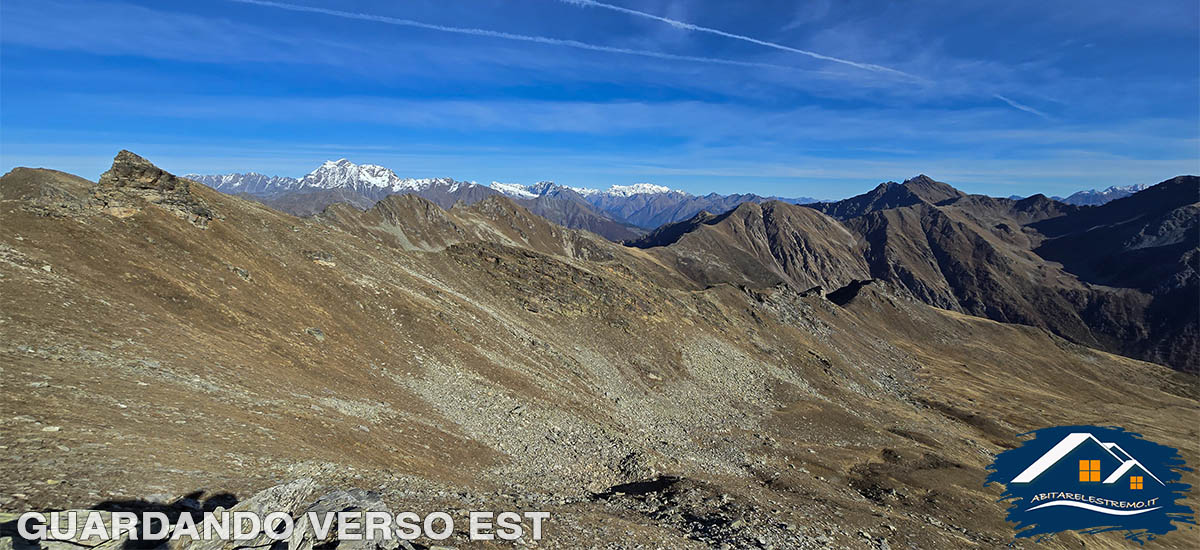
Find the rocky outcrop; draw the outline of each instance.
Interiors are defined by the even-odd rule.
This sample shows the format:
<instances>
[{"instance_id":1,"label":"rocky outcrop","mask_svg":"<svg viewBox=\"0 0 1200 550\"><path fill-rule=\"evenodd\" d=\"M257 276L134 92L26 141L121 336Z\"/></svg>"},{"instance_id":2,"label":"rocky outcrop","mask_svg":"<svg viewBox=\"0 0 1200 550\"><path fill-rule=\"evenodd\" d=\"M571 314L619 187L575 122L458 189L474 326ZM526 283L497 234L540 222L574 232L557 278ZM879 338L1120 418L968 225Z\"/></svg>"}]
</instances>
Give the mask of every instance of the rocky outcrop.
<instances>
[{"instance_id":1,"label":"rocky outcrop","mask_svg":"<svg viewBox=\"0 0 1200 550\"><path fill-rule=\"evenodd\" d=\"M218 217L206 203L192 192L190 180L178 177L157 167L145 159L127 150L122 150L115 157L111 168L102 175L92 192L92 202L104 212L119 218L129 217L140 211L145 202L162 208L198 227L205 228L212 219Z\"/></svg>"},{"instance_id":2,"label":"rocky outcrop","mask_svg":"<svg viewBox=\"0 0 1200 550\"><path fill-rule=\"evenodd\" d=\"M143 158L127 150L121 150L116 156L110 169L100 176L99 185L128 189L147 190L153 190L162 193L188 193L188 180L181 179L159 168Z\"/></svg>"}]
</instances>

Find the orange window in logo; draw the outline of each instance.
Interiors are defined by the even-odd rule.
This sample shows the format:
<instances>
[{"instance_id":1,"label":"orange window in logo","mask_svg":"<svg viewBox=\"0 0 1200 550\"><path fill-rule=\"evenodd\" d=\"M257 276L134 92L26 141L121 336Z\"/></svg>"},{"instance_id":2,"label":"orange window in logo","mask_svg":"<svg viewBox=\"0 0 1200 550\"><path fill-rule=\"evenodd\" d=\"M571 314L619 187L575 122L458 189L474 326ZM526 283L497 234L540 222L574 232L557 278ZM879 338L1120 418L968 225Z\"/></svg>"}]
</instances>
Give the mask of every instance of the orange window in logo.
<instances>
[{"instance_id":1,"label":"orange window in logo","mask_svg":"<svg viewBox=\"0 0 1200 550\"><path fill-rule=\"evenodd\" d=\"M1130 489L1137 490L1143 489L1143 476L1130 476Z\"/></svg>"},{"instance_id":2,"label":"orange window in logo","mask_svg":"<svg viewBox=\"0 0 1200 550\"><path fill-rule=\"evenodd\" d=\"M1079 482L1101 482L1100 464L1100 460L1079 460Z\"/></svg>"}]
</instances>

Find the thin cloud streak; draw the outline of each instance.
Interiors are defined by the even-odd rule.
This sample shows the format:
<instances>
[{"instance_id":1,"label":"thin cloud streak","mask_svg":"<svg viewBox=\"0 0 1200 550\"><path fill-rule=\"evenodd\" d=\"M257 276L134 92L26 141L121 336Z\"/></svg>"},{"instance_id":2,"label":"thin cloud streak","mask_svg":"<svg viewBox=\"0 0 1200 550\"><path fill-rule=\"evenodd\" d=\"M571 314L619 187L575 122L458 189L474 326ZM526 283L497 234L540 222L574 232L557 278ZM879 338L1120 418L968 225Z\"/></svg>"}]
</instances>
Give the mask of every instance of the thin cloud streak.
<instances>
[{"instance_id":1,"label":"thin cloud streak","mask_svg":"<svg viewBox=\"0 0 1200 550\"><path fill-rule=\"evenodd\" d=\"M394 25L459 34L568 47L592 51L640 56L675 61L682 61L706 63L755 68L766 68L793 71L803 71L804 69L782 65L698 56L683 55L660 52L599 45L574 40L517 34L485 29L447 26L406 19L364 13L350 12L326 8L297 5L266 0L227 0L232 2L300 12L314 13L342 18L376 22Z\"/></svg>"},{"instance_id":2,"label":"thin cloud streak","mask_svg":"<svg viewBox=\"0 0 1200 550\"><path fill-rule=\"evenodd\" d=\"M269 0L227 0L231 2L301 12L451 33L532 43L560 46L592 51L640 56L675 61L694 62L753 68L809 72L801 68L777 64L698 56L694 56L600 45L574 40L531 35L525 35L477 28L448 26L394 17L277 2ZM681 28L715 34L857 67L867 70L893 74L924 83L929 81L916 76L883 66L855 62L730 33L591 0L558 0L566 3L610 9L662 21ZM992 94L1014 108L1049 119L1047 115L1030 107L1018 103L997 94Z\"/></svg>"},{"instance_id":3,"label":"thin cloud streak","mask_svg":"<svg viewBox=\"0 0 1200 550\"><path fill-rule=\"evenodd\" d=\"M1012 107L1019 110L1033 114L1048 120L1052 119L1048 115L1034 108L1017 102L1000 94L993 94L993 97L1002 101Z\"/></svg>"},{"instance_id":4,"label":"thin cloud streak","mask_svg":"<svg viewBox=\"0 0 1200 550\"><path fill-rule=\"evenodd\" d=\"M659 21L681 29L708 33L751 43L780 50L803 55L817 59L846 65L865 70L890 74L921 82L929 82L925 79L896 69L875 64L859 62L826 55L811 51L792 47L743 35L728 32L713 28L701 26L645 12L592 0L558 0L563 3L579 6L600 8Z\"/></svg>"},{"instance_id":5,"label":"thin cloud streak","mask_svg":"<svg viewBox=\"0 0 1200 550\"><path fill-rule=\"evenodd\" d=\"M924 84L932 84L930 80L892 68L875 64L859 62L826 55L777 43L707 27L624 7L593 0L557 0L562 3L584 7L594 7L654 20L668 24L676 28L712 34L811 57L817 59L850 66L865 70L895 75ZM1049 116L1042 112L1029 106L1019 103L999 94L992 95L1014 108L1050 120Z\"/></svg>"}]
</instances>

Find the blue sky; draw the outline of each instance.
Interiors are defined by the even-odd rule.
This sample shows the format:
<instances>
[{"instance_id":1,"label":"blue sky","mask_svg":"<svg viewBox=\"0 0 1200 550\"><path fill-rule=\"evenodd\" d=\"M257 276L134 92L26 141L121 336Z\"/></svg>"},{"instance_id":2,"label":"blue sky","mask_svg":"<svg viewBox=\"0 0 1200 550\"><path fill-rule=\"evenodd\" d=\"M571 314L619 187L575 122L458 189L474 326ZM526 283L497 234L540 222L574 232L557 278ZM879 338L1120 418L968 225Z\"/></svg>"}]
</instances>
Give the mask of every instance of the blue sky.
<instances>
[{"instance_id":1,"label":"blue sky","mask_svg":"<svg viewBox=\"0 0 1200 550\"><path fill-rule=\"evenodd\" d=\"M760 2L507 0L208 1L3 0L0 14L0 169L42 165L96 178L120 148L128 148L177 173L251 171L299 177L329 158L385 165L403 176L528 183L549 179L568 185L599 187L645 181L703 194L712 191L837 198L862 192L877 183L925 173L969 191L1003 196L1155 182L1183 173L1200 173L1200 8L1195 0L1123 2L1085 1Z\"/></svg>"}]
</instances>

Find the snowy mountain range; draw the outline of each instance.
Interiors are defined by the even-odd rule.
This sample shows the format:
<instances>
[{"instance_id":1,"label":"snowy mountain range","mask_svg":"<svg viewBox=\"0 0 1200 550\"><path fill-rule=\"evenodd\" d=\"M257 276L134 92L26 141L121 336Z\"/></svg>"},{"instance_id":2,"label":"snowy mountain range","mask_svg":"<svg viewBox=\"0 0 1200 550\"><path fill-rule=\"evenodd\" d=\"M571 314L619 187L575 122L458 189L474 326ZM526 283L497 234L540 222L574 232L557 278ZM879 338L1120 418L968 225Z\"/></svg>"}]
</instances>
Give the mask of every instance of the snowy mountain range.
<instances>
[{"instance_id":1,"label":"snowy mountain range","mask_svg":"<svg viewBox=\"0 0 1200 550\"><path fill-rule=\"evenodd\" d=\"M544 181L527 186L497 182L493 182L490 188L514 198L550 197L568 200L580 201L619 220L647 230L656 228L664 224L688 219L702 211L718 214L729 210L744 202L765 202L769 200L778 200L795 204L817 203L817 199L807 197L791 198L768 197L752 194L721 195L714 193L702 196L693 195L684 191L648 183L637 183L630 185L614 185L605 190L557 185L552 182Z\"/></svg>"},{"instance_id":2,"label":"snowy mountain range","mask_svg":"<svg viewBox=\"0 0 1200 550\"><path fill-rule=\"evenodd\" d=\"M269 176L255 172L214 175L188 174L184 176L226 193L245 193L256 195L319 190L346 189L367 195L417 193L435 188L442 188L451 193L465 187L483 187L475 182L458 181L450 178L402 178L388 168L373 164L356 164L344 158L327 162L300 179L283 176ZM648 183L637 183L630 185L613 185L608 190L562 186L546 180L529 186L494 181L487 188L517 199L533 199L545 196L554 196L568 190L580 197L632 197L636 195L674 194L681 196L690 196L686 192Z\"/></svg>"},{"instance_id":3,"label":"snowy mountain range","mask_svg":"<svg viewBox=\"0 0 1200 550\"><path fill-rule=\"evenodd\" d=\"M649 183L614 185L605 190L560 185L547 180L530 185L494 182L487 186L448 178L402 178L386 167L372 164L356 164L346 159L326 162L302 178L268 176L254 172L239 174L210 175L190 174L185 176L226 193L246 194L271 206L299 215L309 215L319 212L332 202L348 202L362 208L391 194L413 193L448 209L460 201L469 204L493 194L504 194L538 214L564 226L590 230L615 240L630 239L662 224L687 219L702 211L721 214L744 202L764 202L768 200L781 200L797 204L818 201L810 198L782 199L749 194L696 196L683 191Z\"/></svg>"},{"instance_id":4,"label":"snowy mountain range","mask_svg":"<svg viewBox=\"0 0 1200 550\"><path fill-rule=\"evenodd\" d=\"M271 176L253 172L239 174L207 175L190 174L185 176L223 192L248 195L275 208L298 215L313 215L334 202L348 202L363 209L391 194L416 194L446 209L460 203L470 204L496 194L505 195L535 213L563 226L592 231L614 240L631 240L659 226L689 219L702 211L717 214L727 212L746 202L760 203L775 200L796 204L810 204L822 202L810 197L786 198L753 194L720 195L716 193L700 196L650 183L611 186L607 189L565 186L549 181L541 181L531 185L494 181L489 185L449 178L402 178L388 168L373 164L356 164L344 158L334 161L327 161L302 178ZM1081 191L1055 200L1074 205L1100 205L1142 191L1146 185L1129 185Z\"/></svg>"},{"instance_id":5,"label":"snowy mountain range","mask_svg":"<svg viewBox=\"0 0 1200 550\"><path fill-rule=\"evenodd\" d=\"M413 193L439 188L452 193L464 187L482 187L472 182L462 182L447 178L402 178L386 167L372 164L355 164L345 158L334 161L327 161L301 179L279 176L267 176L253 172L241 174L207 175L189 174L184 176L226 193L246 193L259 196L267 196L284 193L339 189L352 191L376 200L391 194Z\"/></svg>"},{"instance_id":6,"label":"snowy mountain range","mask_svg":"<svg viewBox=\"0 0 1200 550\"><path fill-rule=\"evenodd\" d=\"M665 186L643 183L637 183L630 185L614 185L606 190L601 190L589 188L562 186L550 181L542 181L532 185L526 186L518 184L492 182L490 188L516 198L532 198L558 194L568 190L582 198L605 197L631 197L637 195L664 195L675 194L685 196L689 196L686 192L671 189Z\"/></svg>"},{"instance_id":7,"label":"snowy mountain range","mask_svg":"<svg viewBox=\"0 0 1200 550\"><path fill-rule=\"evenodd\" d=\"M1055 199L1065 203L1080 206L1095 206L1102 205L1114 200L1126 197L1143 190L1149 186L1142 184L1119 186L1111 186L1103 190L1096 190L1094 189L1077 192L1065 198L1054 197Z\"/></svg>"},{"instance_id":8,"label":"snowy mountain range","mask_svg":"<svg viewBox=\"0 0 1200 550\"><path fill-rule=\"evenodd\" d=\"M218 175L208 175L190 174L183 176L196 181L228 194L245 193L256 195L298 190L300 180L295 178L283 176L269 176L255 172Z\"/></svg>"}]
</instances>

